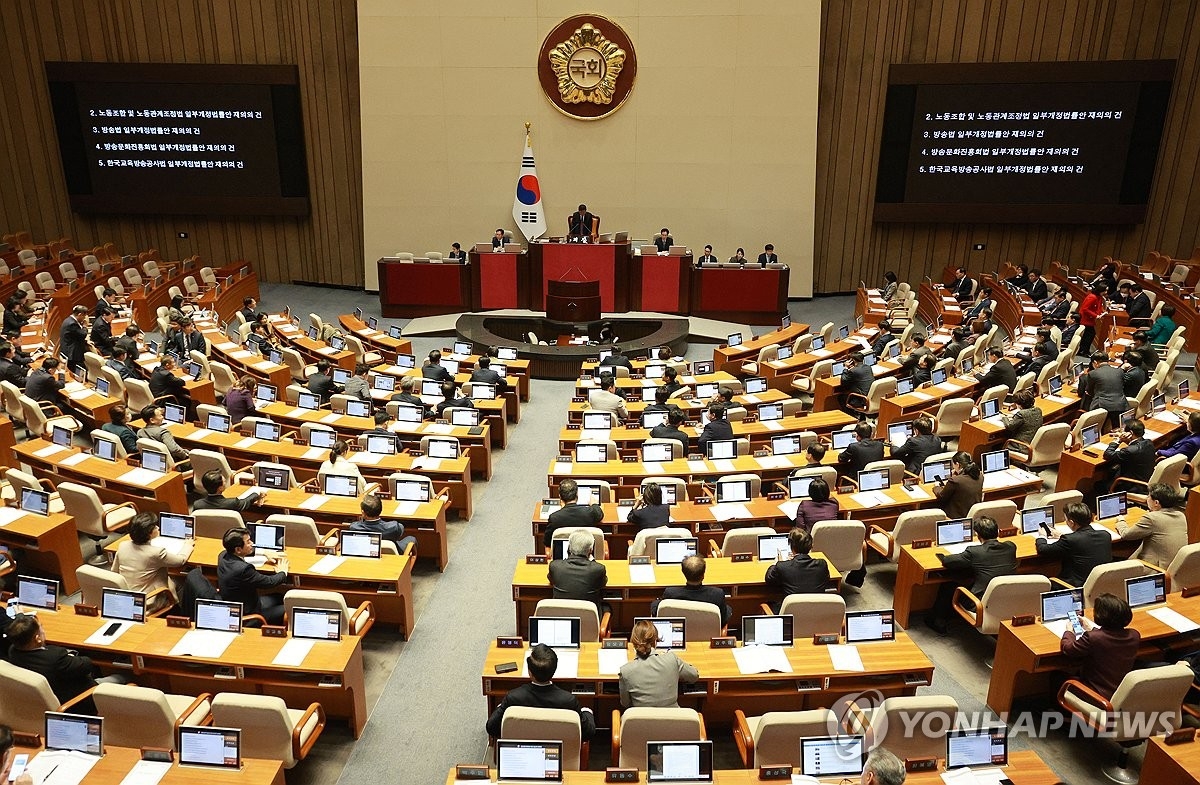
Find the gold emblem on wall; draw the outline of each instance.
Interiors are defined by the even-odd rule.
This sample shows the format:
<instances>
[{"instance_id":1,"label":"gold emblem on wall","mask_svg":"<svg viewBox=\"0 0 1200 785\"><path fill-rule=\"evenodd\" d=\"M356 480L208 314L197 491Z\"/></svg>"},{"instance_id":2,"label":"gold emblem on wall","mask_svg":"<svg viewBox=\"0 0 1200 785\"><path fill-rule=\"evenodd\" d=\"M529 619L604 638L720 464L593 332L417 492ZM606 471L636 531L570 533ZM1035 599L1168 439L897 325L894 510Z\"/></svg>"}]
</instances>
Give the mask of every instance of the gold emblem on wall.
<instances>
[{"instance_id":1,"label":"gold emblem on wall","mask_svg":"<svg viewBox=\"0 0 1200 785\"><path fill-rule=\"evenodd\" d=\"M622 28L606 18L593 15L580 15L565 20L555 27L543 42L539 55L538 74L543 91L554 106L569 116L589 120L605 117L618 109L630 95L636 76L636 58L631 41Z\"/></svg>"}]
</instances>

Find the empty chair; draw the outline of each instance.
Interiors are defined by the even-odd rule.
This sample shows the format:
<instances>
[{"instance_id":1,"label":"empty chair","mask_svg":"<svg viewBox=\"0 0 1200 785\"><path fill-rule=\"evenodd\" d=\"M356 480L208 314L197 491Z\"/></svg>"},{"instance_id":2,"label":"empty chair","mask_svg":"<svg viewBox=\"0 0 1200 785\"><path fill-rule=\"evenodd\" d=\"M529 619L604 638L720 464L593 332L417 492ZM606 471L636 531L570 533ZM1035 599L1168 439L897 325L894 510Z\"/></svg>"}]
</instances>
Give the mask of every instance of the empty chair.
<instances>
[{"instance_id":1,"label":"empty chair","mask_svg":"<svg viewBox=\"0 0 1200 785\"><path fill-rule=\"evenodd\" d=\"M588 600L556 599L544 599L538 601L533 616L538 617L567 617L580 619L580 628L581 642L595 642L608 637L610 616L607 612L601 617L595 603Z\"/></svg>"},{"instance_id":2,"label":"empty chair","mask_svg":"<svg viewBox=\"0 0 1200 785\"><path fill-rule=\"evenodd\" d=\"M612 720L612 765L627 768L646 769L647 741L677 741L702 740L706 738L703 717L691 708L668 708L634 707L621 712L614 709Z\"/></svg>"},{"instance_id":3,"label":"empty chair","mask_svg":"<svg viewBox=\"0 0 1200 785\"><path fill-rule=\"evenodd\" d=\"M1183 470L1188 462L1186 455L1178 454L1162 460L1156 464L1149 480L1145 482L1121 476L1118 481L1114 484L1114 488L1121 489L1137 486L1138 490L1128 490L1127 494L1129 501L1144 507L1148 506L1148 493L1149 487L1159 483L1165 484L1174 489L1176 495L1182 495L1183 491L1181 482Z\"/></svg>"},{"instance_id":4,"label":"empty chair","mask_svg":"<svg viewBox=\"0 0 1200 785\"><path fill-rule=\"evenodd\" d=\"M873 461L869 462L864 466L864 470L871 470L886 469L888 472L888 481L890 485L899 485L905 478L905 465L903 461L892 459L884 459L886 460Z\"/></svg>"},{"instance_id":5,"label":"empty chair","mask_svg":"<svg viewBox=\"0 0 1200 785\"><path fill-rule=\"evenodd\" d=\"M220 693L212 701L213 726L242 729L242 754L247 757L282 761L285 768L292 768L307 755L321 733L325 724L325 713L319 703L311 703L306 710L289 709L281 697L232 693Z\"/></svg>"},{"instance_id":6,"label":"empty chair","mask_svg":"<svg viewBox=\"0 0 1200 785\"><path fill-rule=\"evenodd\" d=\"M104 738L106 743L121 747L154 747L175 750L178 728L185 726L204 726L209 722L211 694L203 693L196 697L166 694L157 689L125 684L102 683L97 685L92 694L98 714L105 719Z\"/></svg>"},{"instance_id":7,"label":"empty chair","mask_svg":"<svg viewBox=\"0 0 1200 785\"><path fill-rule=\"evenodd\" d=\"M1166 571L1169 582L1169 591L1173 592L1180 591L1200 585L1200 543L1191 543L1181 548L1168 566Z\"/></svg>"},{"instance_id":8,"label":"empty chair","mask_svg":"<svg viewBox=\"0 0 1200 785\"><path fill-rule=\"evenodd\" d=\"M1031 504L1027 495L1024 509L1030 509L1034 507L1051 506L1053 510L1053 521L1060 522L1065 520L1065 510L1070 504L1083 502L1083 494L1077 490L1065 491L1045 494L1037 504ZM1102 415L1106 415L1105 410L1098 410Z\"/></svg>"},{"instance_id":9,"label":"empty chair","mask_svg":"<svg viewBox=\"0 0 1200 785\"><path fill-rule=\"evenodd\" d=\"M791 594L784 598L778 615L791 615L793 619L793 636L795 640L810 638L817 634L840 633L844 625L846 610L846 603L844 598L837 594L827 593L823 594ZM764 612L769 612L769 607L763 605Z\"/></svg>"},{"instance_id":10,"label":"empty chair","mask_svg":"<svg viewBox=\"0 0 1200 785\"><path fill-rule=\"evenodd\" d=\"M1015 502L1008 500L1000 500L998 501L985 501L974 504L968 512L967 517L973 519L979 516L987 516L992 518L1000 531L1014 527L1019 513Z\"/></svg>"},{"instance_id":11,"label":"empty chair","mask_svg":"<svg viewBox=\"0 0 1200 785\"><path fill-rule=\"evenodd\" d=\"M82 428L81 423L69 414L64 414L52 404L36 401L21 393L18 398L21 404L23 419L28 434L33 438L41 438L47 436L53 426L64 427L74 432Z\"/></svg>"},{"instance_id":12,"label":"empty chair","mask_svg":"<svg viewBox=\"0 0 1200 785\"><path fill-rule=\"evenodd\" d=\"M218 280L212 267L208 266L200 267L200 279L206 288L217 285Z\"/></svg>"},{"instance_id":13,"label":"empty chair","mask_svg":"<svg viewBox=\"0 0 1200 785\"><path fill-rule=\"evenodd\" d=\"M63 503L54 486L48 479L36 477L19 469L7 469L4 473L4 477L14 491L14 498L19 498L21 489L26 488L34 490L50 492L49 507L49 512L53 514L64 512Z\"/></svg>"},{"instance_id":14,"label":"empty chair","mask_svg":"<svg viewBox=\"0 0 1200 785\"><path fill-rule=\"evenodd\" d=\"M958 703L952 698L940 695L921 695L915 696L886 698L873 709L860 709L859 713L851 713L851 732L867 733L870 743L882 745L900 759L935 758L944 756L946 747L945 734L953 728L958 711ZM883 733L882 738L877 738L876 733Z\"/></svg>"},{"instance_id":15,"label":"empty chair","mask_svg":"<svg viewBox=\"0 0 1200 785\"><path fill-rule=\"evenodd\" d=\"M0 382L0 397L2 395L3 407L4 412L12 421L23 424L24 413L20 399L22 394L22 390L18 388L12 381L5 380Z\"/></svg>"},{"instance_id":16,"label":"empty chair","mask_svg":"<svg viewBox=\"0 0 1200 785\"><path fill-rule=\"evenodd\" d=\"M4 707L3 722L17 732L33 735L45 733L44 716L46 711L70 711L74 706L90 697L91 691L87 691L65 704L60 705L46 678L41 674L13 665L5 659L0 659L0 706Z\"/></svg>"},{"instance_id":17,"label":"empty chair","mask_svg":"<svg viewBox=\"0 0 1200 785\"><path fill-rule=\"evenodd\" d=\"M718 550L713 544L713 556L730 556L734 554L758 554L758 537L776 535L775 529L769 526L748 526L731 529L725 533L722 543Z\"/></svg>"},{"instance_id":18,"label":"empty chair","mask_svg":"<svg viewBox=\"0 0 1200 785\"><path fill-rule=\"evenodd\" d=\"M74 518L77 530L92 539L96 545L96 553L88 562L94 564L107 564L108 560L103 551L103 545L106 540L125 529L138 511L130 501L119 504L102 504L94 489L71 482L61 482L57 489L64 505L64 512Z\"/></svg>"},{"instance_id":19,"label":"empty chair","mask_svg":"<svg viewBox=\"0 0 1200 785\"><path fill-rule=\"evenodd\" d=\"M822 553L838 572L845 574L863 568L866 531L865 525L861 522L848 520L821 521L812 526L812 553Z\"/></svg>"},{"instance_id":20,"label":"empty chair","mask_svg":"<svg viewBox=\"0 0 1200 785\"><path fill-rule=\"evenodd\" d=\"M741 369L744 374L753 375L758 375L760 364L772 362L778 359L780 344L776 343L772 343L760 348L757 356L754 361L747 361L742 364Z\"/></svg>"},{"instance_id":21,"label":"empty chair","mask_svg":"<svg viewBox=\"0 0 1200 785\"><path fill-rule=\"evenodd\" d=\"M663 526L640 530L634 540L629 544L628 556L654 556L656 551L656 544L659 539L671 538L675 539L692 537L691 529L680 527Z\"/></svg>"},{"instance_id":22,"label":"empty chair","mask_svg":"<svg viewBox=\"0 0 1200 785\"><path fill-rule=\"evenodd\" d=\"M900 514L891 532L872 524L867 543L872 549L892 562L897 564L901 548L905 545L910 544L915 540L936 540L936 523L947 518L946 513L938 508L905 511Z\"/></svg>"},{"instance_id":23,"label":"empty chair","mask_svg":"<svg viewBox=\"0 0 1200 785\"><path fill-rule=\"evenodd\" d=\"M956 438L960 435L962 426L972 415L974 411L974 401L969 398L953 398L944 401L940 404L935 417L935 435L944 439L948 437Z\"/></svg>"},{"instance_id":24,"label":"empty chair","mask_svg":"<svg viewBox=\"0 0 1200 785\"><path fill-rule=\"evenodd\" d=\"M283 525L285 529L285 540L288 547L315 548L321 543L321 537L314 520L311 516L304 515L273 513L265 518L265 523L275 525Z\"/></svg>"},{"instance_id":25,"label":"empty chair","mask_svg":"<svg viewBox=\"0 0 1200 785\"><path fill-rule=\"evenodd\" d=\"M1128 578L1137 577L1158 571L1141 560L1127 559L1097 566L1092 569L1082 588L1085 608L1092 608L1096 597L1105 593L1110 593L1118 597L1125 597L1125 582Z\"/></svg>"},{"instance_id":26,"label":"empty chair","mask_svg":"<svg viewBox=\"0 0 1200 785\"><path fill-rule=\"evenodd\" d=\"M143 284L143 280L139 272L136 268L131 267L124 270L123 274L125 279L131 287L141 286Z\"/></svg>"},{"instance_id":27,"label":"empty chair","mask_svg":"<svg viewBox=\"0 0 1200 785\"><path fill-rule=\"evenodd\" d=\"M658 605L656 615L660 617L685 618L685 635L687 641L703 642L724 634L721 609L712 603L689 600L673 599L662 599Z\"/></svg>"},{"instance_id":28,"label":"empty chair","mask_svg":"<svg viewBox=\"0 0 1200 785\"><path fill-rule=\"evenodd\" d=\"M758 717L747 717L741 709L735 710L734 736L744 767L755 768L765 765L800 765L800 738L827 735L839 726L836 716L830 709L820 708L803 711L782 711L768 712Z\"/></svg>"},{"instance_id":29,"label":"empty chair","mask_svg":"<svg viewBox=\"0 0 1200 785\"><path fill-rule=\"evenodd\" d=\"M289 589L284 596L285 616L290 620L294 608L313 608L338 611L339 615L339 626L341 634L362 636L366 634L373 625L375 618L373 603L366 599L352 613L342 593L337 592L306 589Z\"/></svg>"},{"instance_id":30,"label":"empty chair","mask_svg":"<svg viewBox=\"0 0 1200 785\"><path fill-rule=\"evenodd\" d=\"M1009 575L994 577L989 583L982 598L977 597L966 587L961 586L956 589L956 595L960 595L976 606L971 611L956 599L954 609L963 619L986 635L997 635L1002 622L1015 616L1029 614L1040 615L1040 596L1051 589L1050 579L1041 575Z\"/></svg>"},{"instance_id":31,"label":"empty chair","mask_svg":"<svg viewBox=\"0 0 1200 785\"><path fill-rule=\"evenodd\" d=\"M224 537L225 532L232 528L243 527L245 522L240 512L234 510L214 509L198 509L193 512L196 537L220 539Z\"/></svg>"},{"instance_id":32,"label":"empty chair","mask_svg":"<svg viewBox=\"0 0 1200 785\"><path fill-rule=\"evenodd\" d=\"M1011 461L1032 470L1057 465L1061 460L1072 428L1066 423L1051 423L1040 426L1035 434L1032 441L1027 444L1016 440L1007 440L1006 447Z\"/></svg>"},{"instance_id":33,"label":"empty chair","mask_svg":"<svg viewBox=\"0 0 1200 785\"><path fill-rule=\"evenodd\" d=\"M194 299L200 295L201 291L196 279L194 276L189 275L184 278L184 290L187 298Z\"/></svg>"},{"instance_id":34,"label":"empty chair","mask_svg":"<svg viewBox=\"0 0 1200 785\"><path fill-rule=\"evenodd\" d=\"M56 283L51 273L44 272L38 272L35 276L35 280L40 290L46 293L53 293L56 288Z\"/></svg>"},{"instance_id":35,"label":"empty chair","mask_svg":"<svg viewBox=\"0 0 1200 785\"><path fill-rule=\"evenodd\" d=\"M210 370L215 392L220 396L224 396L236 383L237 379L231 368L224 363L210 359L208 366Z\"/></svg>"},{"instance_id":36,"label":"empty chair","mask_svg":"<svg viewBox=\"0 0 1200 785\"><path fill-rule=\"evenodd\" d=\"M582 736L580 714L574 710L523 706L511 706L505 709L501 724L500 739L557 740L563 742L561 767L563 771L576 771L587 768L589 744L580 740Z\"/></svg>"}]
</instances>

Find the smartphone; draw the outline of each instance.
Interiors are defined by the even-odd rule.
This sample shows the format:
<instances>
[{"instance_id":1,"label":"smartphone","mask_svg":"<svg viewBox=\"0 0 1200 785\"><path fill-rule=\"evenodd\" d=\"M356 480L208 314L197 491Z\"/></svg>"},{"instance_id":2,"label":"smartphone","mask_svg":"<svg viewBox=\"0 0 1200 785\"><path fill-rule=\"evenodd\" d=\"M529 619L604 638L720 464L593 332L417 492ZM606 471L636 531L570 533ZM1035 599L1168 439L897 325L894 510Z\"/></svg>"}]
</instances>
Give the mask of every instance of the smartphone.
<instances>
[{"instance_id":1,"label":"smartphone","mask_svg":"<svg viewBox=\"0 0 1200 785\"><path fill-rule=\"evenodd\" d=\"M15 756L8 777L8 782L13 782L22 775L28 762L29 755L23 753Z\"/></svg>"},{"instance_id":2,"label":"smartphone","mask_svg":"<svg viewBox=\"0 0 1200 785\"><path fill-rule=\"evenodd\" d=\"M102 634L105 636L110 636L117 632L121 627L121 622L114 622L107 627Z\"/></svg>"},{"instance_id":3,"label":"smartphone","mask_svg":"<svg viewBox=\"0 0 1200 785\"><path fill-rule=\"evenodd\" d=\"M1084 633L1084 629L1076 612L1072 610L1073 611L1068 611L1068 618L1076 635L1081 635Z\"/></svg>"},{"instance_id":4,"label":"smartphone","mask_svg":"<svg viewBox=\"0 0 1200 785\"><path fill-rule=\"evenodd\" d=\"M517 663L509 661L511 662L500 663L495 666L495 672L498 674L502 674L514 672L517 670Z\"/></svg>"}]
</instances>

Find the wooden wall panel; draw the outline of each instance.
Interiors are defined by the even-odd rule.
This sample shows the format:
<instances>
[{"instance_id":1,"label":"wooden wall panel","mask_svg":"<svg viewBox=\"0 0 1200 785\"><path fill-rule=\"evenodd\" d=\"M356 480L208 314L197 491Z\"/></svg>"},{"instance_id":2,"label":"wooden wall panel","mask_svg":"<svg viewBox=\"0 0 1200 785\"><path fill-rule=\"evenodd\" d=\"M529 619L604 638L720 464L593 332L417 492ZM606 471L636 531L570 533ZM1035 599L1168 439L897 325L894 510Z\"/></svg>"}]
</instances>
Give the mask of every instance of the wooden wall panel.
<instances>
[{"instance_id":1,"label":"wooden wall panel","mask_svg":"<svg viewBox=\"0 0 1200 785\"><path fill-rule=\"evenodd\" d=\"M356 0L4 0L0 5L0 116L0 227L3 231L28 230L38 240L68 236L81 248L111 241L128 253L156 246L167 259L196 255L217 264L236 259L252 260L263 281L300 280L361 287L363 271L361 146L359 128L358 46ZM262 64L297 64L300 76L311 208L309 217L85 216L70 212L59 158L42 63L48 60ZM189 232L189 239L176 239L179 231Z\"/></svg>"},{"instance_id":2,"label":"wooden wall panel","mask_svg":"<svg viewBox=\"0 0 1200 785\"><path fill-rule=\"evenodd\" d=\"M975 270L994 270L1005 261L1041 265L1056 259L1084 267L1107 255L1138 262L1149 249L1187 258L1200 243L1200 4L1185 0L825 0L822 24L822 60L818 130L815 290L821 292L851 291L863 280L875 286L887 269L914 283L925 275L937 277L946 263L964 264ZM894 63L1149 59L1177 59L1174 93L1164 132L1157 173L1145 223L1133 226L957 224L875 224L871 219L888 65ZM984 253L970 250L977 241L988 245Z\"/></svg>"}]
</instances>

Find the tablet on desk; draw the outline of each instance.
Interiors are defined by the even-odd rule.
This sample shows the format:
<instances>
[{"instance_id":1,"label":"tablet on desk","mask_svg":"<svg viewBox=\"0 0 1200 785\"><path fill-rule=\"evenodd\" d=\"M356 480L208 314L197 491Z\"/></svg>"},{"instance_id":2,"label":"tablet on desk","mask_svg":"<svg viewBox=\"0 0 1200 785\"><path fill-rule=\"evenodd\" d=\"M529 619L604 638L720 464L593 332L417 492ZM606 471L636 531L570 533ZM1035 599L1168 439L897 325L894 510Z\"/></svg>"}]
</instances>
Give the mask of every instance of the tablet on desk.
<instances>
[{"instance_id":1,"label":"tablet on desk","mask_svg":"<svg viewBox=\"0 0 1200 785\"><path fill-rule=\"evenodd\" d=\"M285 550L286 527L282 525L252 522L248 522L246 525L250 533L252 541L256 549L260 549L278 552Z\"/></svg>"},{"instance_id":2,"label":"tablet on desk","mask_svg":"<svg viewBox=\"0 0 1200 785\"><path fill-rule=\"evenodd\" d=\"M647 783L658 783L674 785L702 785L713 782L713 743L710 739L702 741L647 741Z\"/></svg>"},{"instance_id":3,"label":"tablet on desk","mask_svg":"<svg viewBox=\"0 0 1200 785\"><path fill-rule=\"evenodd\" d=\"M1021 530L1024 535L1036 535L1041 531L1053 529L1053 506L1044 506L1021 511Z\"/></svg>"},{"instance_id":4,"label":"tablet on desk","mask_svg":"<svg viewBox=\"0 0 1200 785\"><path fill-rule=\"evenodd\" d=\"M859 777L862 773L865 759L864 736L860 735L830 737L802 737L800 741L801 773L811 777Z\"/></svg>"},{"instance_id":5,"label":"tablet on desk","mask_svg":"<svg viewBox=\"0 0 1200 785\"><path fill-rule=\"evenodd\" d=\"M564 649L579 649L581 645L581 620L576 617L544 617L534 616L529 619L529 643L531 647L540 643L555 648Z\"/></svg>"},{"instance_id":6,"label":"tablet on desk","mask_svg":"<svg viewBox=\"0 0 1200 785\"><path fill-rule=\"evenodd\" d=\"M984 766L1006 766L1008 762L1008 730L1006 725L950 730L947 736L946 766L947 770L963 767Z\"/></svg>"},{"instance_id":7,"label":"tablet on desk","mask_svg":"<svg viewBox=\"0 0 1200 785\"><path fill-rule=\"evenodd\" d=\"M1048 622L1067 619L1070 612L1083 614L1083 588L1068 588L1040 593L1041 621Z\"/></svg>"},{"instance_id":8,"label":"tablet on desk","mask_svg":"<svg viewBox=\"0 0 1200 785\"><path fill-rule=\"evenodd\" d=\"M744 645L793 646L793 617L790 613L786 615L750 615L742 617L742 633Z\"/></svg>"},{"instance_id":9,"label":"tablet on desk","mask_svg":"<svg viewBox=\"0 0 1200 785\"><path fill-rule=\"evenodd\" d=\"M661 537L655 541L655 563L660 565L673 564L681 564L686 557L698 554L698 537Z\"/></svg>"},{"instance_id":10,"label":"tablet on desk","mask_svg":"<svg viewBox=\"0 0 1200 785\"><path fill-rule=\"evenodd\" d=\"M255 470L255 483L264 488L275 490L286 490L290 487L291 471L287 466L258 465Z\"/></svg>"},{"instance_id":11,"label":"tablet on desk","mask_svg":"<svg viewBox=\"0 0 1200 785\"><path fill-rule=\"evenodd\" d=\"M1126 595L1129 606L1134 609L1164 603L1166 595L1164 573L1156 572L1150 575L1129 578L1125 579Z\"/></svg>"},{"instance_id":12,"label":"tablet on desk","mask_svg":"<svg viewBox=\"0 0 1200 785\"><path fill-rule=\"evenodd\" d=\"M718 503L728 503L747 502L751 500L751 480L719 480L716 484L716 499Z\"/></svg>"},{"instance_id":13,"label":"tablet on desk","mask_svg":"<svg viewBox=\"0 0 1200 785\"><path fill-rule=\"evenodd\" d=\"M790 558L790 547L787 534L770 534L768 535L759 535L757 539L757 556L760 561L774 561L780 558Z\"/></svg>"},{"instance_id":14,"label":"tablet on desk","mask_svg":"<svg viewBox=\"0 0 1200 785\"><path fill-rule=\"evenodd\" d=\"M364 558L381 558L382 546L382 535L377 532L368 532L343 530L338 532L339 544L340 555Z\"/></svg>"},{"instance_id":15,"label":"tablet on desk","mask_svg":"<svg viewBox=\"0 0 1200 785\"><path fill-rule=\"evenodd\" d=\"M846 612L846 643L857 643L887 641L895 640L894 625L894 612L891 608L887 610Z\"/></svg>"},{"instance_id":16,"label":"tablet on desk","mask_svg":"<svg viewBox=\"0 0 1200 785\"><path fill-rule=\"evenodd\" d=\"M795 434L786 434L788 435L775 436L771 438L771 449L772 455L778 456L796 454L801 451L801 444L799 435Z\"/></svg>"},{"instance_id":17,"label":"tablet on desk","mask_svg":"<svg viewBox=\"0 0 1200 785\"><path fill-rule=\"evenodd\" d=\"M207 599L196 599L195 629L238 633L242 632L241 603Z\"/></svg>"},{"instance_id":18,"label":"tablet on desk","mask_svg":"<svg viewBox=\"0 0 1200 785\"><path fill-rule=\"evenodd\" d=\"M97 756L103 754L103 717L95 716L47 711L44 718L45 736L45 750L74 751Z\"/></svg>"},{"instance_id":19,"label":"tablet on desk","mask_svg":"<svg viewBox=\"0 0 1200 785\"><path fill-rule=\"evenodd\" d=\"M339 610L305 607L293 607L290 612L289 619L291 626L291 637L318 640L337 641L341 640L341 627L342 615Z\"/></svg>"},{"instance_id":20,"label":"tablet on desk","mask_svg":"<svg viewBox=\"0 0 1200 785\"><path fill-rule=\"evenodd\" d=\"M195 525L193 516L182 514L166 512L161 512L159 518L160 536L175 539L186 539L194 537Z\"/></svg>"},{"instance_id":21,"label":"tablet on desk","mask_svg":"<svg viewBox=\"0 0 1200 785\"><path fill-rule=\"evenodd\" d=\"M207 726L180 726L178 744L179 762L181 766L197 766L236 769L241 767L240 750L240 730Z\"/></svg>"},{"instance_id":22,"label":"tablet on desk","mask_svg":"<svg viewBox=\"0 0 1200 785\"><path fill-rule=\"evenodd\" d=\"M50 495L49 492L31 488L22 488L19 505L20 509L28 513L44 516L49 514Z\"/></svg>"},{"instance_id":23,"label":"tablet on desk","mask_svg":"<svg viewBox=\"0 0 1200 785\"><path fill-rule=\"evenodd\" d=\"M684 649L686 645L686 620L681 617L635 617L634 624L643 621L650 621L656 629L658 636L656 648L665 650Z\"/></svg>"},{"instance_id":24,"label":"tablet on desk","mask_svg":"<svg viewBox=\"0 0 1200 785\"><path fill-rule=\"evenodd\" d=\"M497 785L543 785L563 782L562 741L538 741L497 739L496 746Z\"/></svg>"},{"instance_id":25,"label":"tablet on desk","mask_svg":"<svg viewBox=\"0 0 1200 785\"><path fill-rule=\"evenodd\" d=\"M970 541L972 537L971 518L966 518L937 521L935 530L937 547L944 547L959 544Z\"/></svg>"},{"instance_id":26,"label":"tablet on desk","mask_svg":"<svg viewBox=\"0 0 1200 785\"><path fill-rule=\"evenodd\" d=\"M732 459L736 457L737 451L737 439L730 439L728 440L715 440L707 442L706 446L707 450L706 457L710 460Z\"/></svg>"},{"instance_id":27,"label":"tablet on desk","mask_svg":"<svg viewBox=\"0 0 1200 785\"><path fill-rule=\"evenodd\" d=\"M59 582L56 580L20 575L17 580L17 603L22 608L50 611L57 611L58 599L57 600Z\"/></svg>"}]
</instances>

